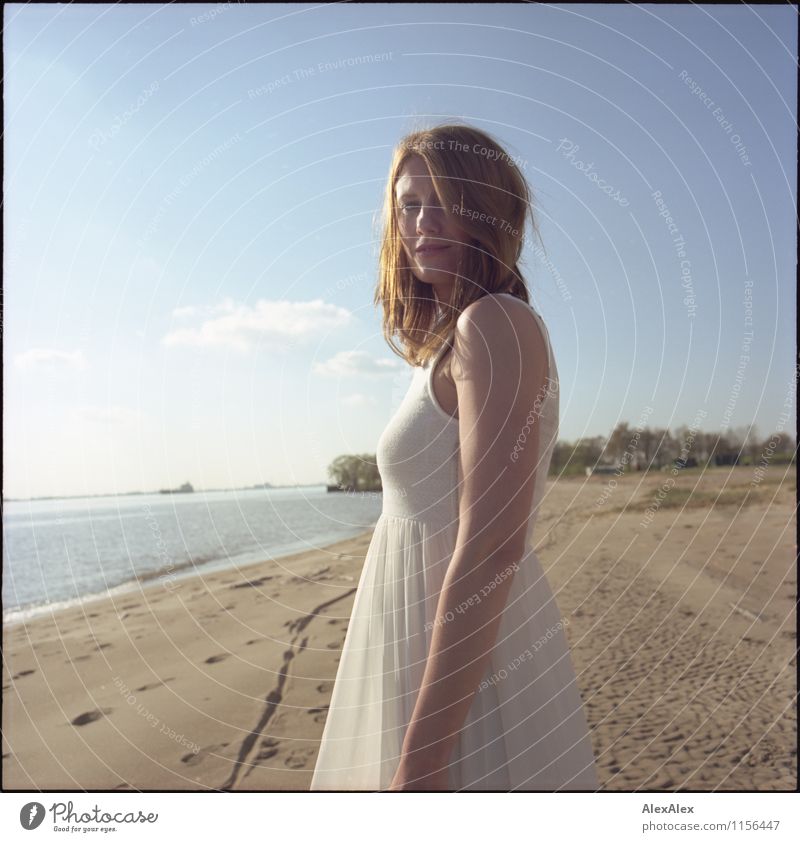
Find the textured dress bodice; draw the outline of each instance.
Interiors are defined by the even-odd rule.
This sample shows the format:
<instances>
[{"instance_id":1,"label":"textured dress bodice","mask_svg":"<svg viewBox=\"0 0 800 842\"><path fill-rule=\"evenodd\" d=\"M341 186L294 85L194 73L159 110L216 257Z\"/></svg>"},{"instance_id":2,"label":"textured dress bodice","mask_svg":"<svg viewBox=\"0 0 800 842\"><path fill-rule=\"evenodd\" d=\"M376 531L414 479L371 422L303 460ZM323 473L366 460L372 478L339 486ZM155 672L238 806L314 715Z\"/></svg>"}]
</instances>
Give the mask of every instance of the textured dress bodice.
<instances>
[{"instance_id":1,"label":"textured dress bodice","mask_svg":"<svg viewBox=\"0 0 800 842\"><path fill-rule=\"evenodd\" d=\"M446 412L436 400L432 380L433 371L451 343L443 343L434 357L423 366L416 367L409 390L379 439L376 458L383 485L383 513L388 516L409 518L448 525L458 519L461 478L459 454L459 419ZM530 424L521 430L517 440L516 448L534 447L534 423L539 427L539 457L536 461L536 481L526 543L531 547L539 505L544 495L552 452L558 437L559 421L558 373L546 325L533 308L529 308L544 332L548 350L548 372L545 386L529 413Z\"/></svg>"}]
</instances>

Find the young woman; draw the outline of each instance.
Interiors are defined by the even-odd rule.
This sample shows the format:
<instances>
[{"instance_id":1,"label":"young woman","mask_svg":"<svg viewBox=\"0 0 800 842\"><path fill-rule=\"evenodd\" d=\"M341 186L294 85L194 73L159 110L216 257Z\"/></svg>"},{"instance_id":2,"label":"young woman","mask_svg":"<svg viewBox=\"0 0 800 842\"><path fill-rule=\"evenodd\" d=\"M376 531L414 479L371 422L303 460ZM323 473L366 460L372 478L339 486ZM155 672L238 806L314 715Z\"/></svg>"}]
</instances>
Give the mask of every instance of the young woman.
<instances>
[{"instance_id":1,"label":"young woman","mask_svg":"<svg viewBox=\"0 0 800 842\"><path fill-rule=\"evenodd\" d=\"M383 485L383 507L363 567L343 647L311 790L597 790L593 750L561 615L533 545L533 530L558 432L558 375L547 329L532 305L518 267L527 217L536 231L528 185L515 163L492 137L470 126L446 125L410 134L396 147L387 184L379 282L374 301L382 305L384 332L391 347L416 368L409 390L378 442L377 459Z\"/></svg>"}]
</instances>

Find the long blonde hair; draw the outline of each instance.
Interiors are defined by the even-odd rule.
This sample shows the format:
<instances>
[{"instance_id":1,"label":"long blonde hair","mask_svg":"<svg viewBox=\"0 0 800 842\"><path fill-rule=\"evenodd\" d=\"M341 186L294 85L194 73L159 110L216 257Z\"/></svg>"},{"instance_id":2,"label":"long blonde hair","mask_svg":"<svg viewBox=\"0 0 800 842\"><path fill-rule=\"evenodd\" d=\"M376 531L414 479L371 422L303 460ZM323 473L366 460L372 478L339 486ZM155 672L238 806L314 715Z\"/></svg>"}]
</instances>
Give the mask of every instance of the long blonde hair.
<instances>
[{"instance_id":1,"label":"long blonde hair","mask_svg":"<svg viewBox=\"0 0 800 842\"><path fill-rule=\"evenodd\" d=\"M430 359L450 332L463 309L486 294L508 292L530 304L529 292L518 266L523 246L526 221L530 219L533 231L538 235L538 227L532 204L532 191L516 163L496 140L485 132L467 125L447 124L412 132L401 139L394 150L385 191L379 259L379 275L373 302L383 308L383 334L393 351L413 365L419 365ZM427 165L439 202L449 216L458 205L458 226L470 237L465 260L459 263L450 301L442 303L442 318L438 318L437 298L430 285L419 281L412 273L401 240L396 208L395 187L401 168L414 155L421 157ZM393 337L399 337L401 348L394 343Z\"/></svg>"}]
</instances>

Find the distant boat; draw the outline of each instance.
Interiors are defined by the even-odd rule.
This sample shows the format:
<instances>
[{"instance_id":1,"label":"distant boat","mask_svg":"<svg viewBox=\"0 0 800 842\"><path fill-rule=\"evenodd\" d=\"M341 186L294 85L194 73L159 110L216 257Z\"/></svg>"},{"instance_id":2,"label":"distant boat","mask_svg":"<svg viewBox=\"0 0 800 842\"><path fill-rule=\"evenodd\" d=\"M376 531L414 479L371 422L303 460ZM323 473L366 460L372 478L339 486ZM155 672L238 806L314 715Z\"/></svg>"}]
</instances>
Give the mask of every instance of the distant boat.
<instances>
[{"instance_id":1,"label":"distant boat","mask_svg":"<svg viewBox=\"0 0 800 842\"><path fill-rule=\"evenodd\" d=\"M187 482L176 489L162 489L158 492L162 494L185 493L193 493L194 489L191 483Z\"/></svg>"},{"instance_id":2,"label":"distant boat","mask_svg":"<svg viewBox=\"0 0 800 842\"><path fill-rule=\"evenodd\" d=\"M357 493L382 493L382 487L380 486L363 489L358 489L353 486L334 485L328 484L326 487L328 493L334 492Z\"/></svg>"}]
</instances>

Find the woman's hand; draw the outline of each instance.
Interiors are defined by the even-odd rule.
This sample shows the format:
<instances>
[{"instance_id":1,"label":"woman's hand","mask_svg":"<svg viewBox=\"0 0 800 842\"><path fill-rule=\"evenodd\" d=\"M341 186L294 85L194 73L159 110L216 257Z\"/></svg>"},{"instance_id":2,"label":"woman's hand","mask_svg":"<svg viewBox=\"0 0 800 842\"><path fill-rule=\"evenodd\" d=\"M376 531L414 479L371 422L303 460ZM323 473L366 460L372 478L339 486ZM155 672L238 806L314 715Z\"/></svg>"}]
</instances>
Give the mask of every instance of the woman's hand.
<instances>
[{"instance_id":1,"label":"woman's hand","mask_svg":"<svg viewBox=\"0 0 800 842\"><path fill-rule=\"evenodd\" d=\"M449 791L448 782L448 767L432 771L421 770L412 771L401 762L395 773L387 791Z\"/></svg>"}]
</instances>

